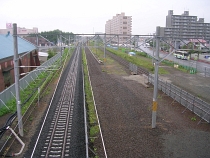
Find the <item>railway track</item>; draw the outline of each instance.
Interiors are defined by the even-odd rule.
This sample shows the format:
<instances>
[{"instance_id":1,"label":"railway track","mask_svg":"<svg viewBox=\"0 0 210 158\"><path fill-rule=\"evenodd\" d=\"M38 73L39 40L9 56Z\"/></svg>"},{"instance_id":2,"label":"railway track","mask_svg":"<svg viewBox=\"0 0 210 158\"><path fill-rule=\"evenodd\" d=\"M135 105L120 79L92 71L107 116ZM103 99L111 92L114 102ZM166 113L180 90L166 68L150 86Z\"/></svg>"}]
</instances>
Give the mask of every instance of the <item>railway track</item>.
<instances>
[{"instance_id":1,"label":"railway track","mask_svg":"<svg viewBox=\"0 0 210 158\"><path fill-rule=\"evenodd\" d=\"M45 117L38 136L33 149L31 153L30 157L41 157L45 158L56 157L86 157L85 137L85 131L83 102L83 84L81 84L82 80L81 54L80 46L77 46L76 50L69 63L62 75L55 93Z\"/></svg>"},{"instance_id":2,"label":"railway track","mask_svg":"<svg viewBox=\"0 0 210 158\"><path fill-rule=\"evenodd\" d=\"M107 50L106 49L106 54L110 56L112 58L118 62L122 65L126 67L128 70L129 68L129 62L116 55L112 53ZM144 74L148 76L149 75L149 71L143 68L138 66L137 69L137 74ZM103 51L102 47L101 50Z\"/></svg>"}]
</instances>

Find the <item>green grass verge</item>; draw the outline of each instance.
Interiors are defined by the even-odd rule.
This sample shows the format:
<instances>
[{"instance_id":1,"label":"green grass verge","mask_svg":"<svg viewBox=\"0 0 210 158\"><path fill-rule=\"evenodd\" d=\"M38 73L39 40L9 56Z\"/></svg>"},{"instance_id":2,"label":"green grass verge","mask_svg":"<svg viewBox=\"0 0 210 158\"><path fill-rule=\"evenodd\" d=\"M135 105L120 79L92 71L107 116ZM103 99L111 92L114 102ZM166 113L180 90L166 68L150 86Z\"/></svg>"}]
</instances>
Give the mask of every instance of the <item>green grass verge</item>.
<instances>
[{"instance_id":1,"label":"green grass verge","mask_svg":"<svg viewBox=\"0 0 210 158\"><path fill-rule=\"evenodd\" d=\"M36 79L30 83L29 84L24 90L20 90L20 99L22 104L21 109L22 114L24 114L30 105L38 100L38 88L40 88L40 92L44 90L47 83L49 83L52 79L53 78L58 76L58 72L57 74L56 71L50 73L49 71L45 71L45 72L40 73ZM2 116L9 113L14 113L16 110L16 100L17 99L13 98L6 103L6 106L1 107L0 110L0 116ZM67 56L67 55L71 54L72 51L73 53L73 49L70 50L66 48L64 51L62 60L64 61L64 60ZM57 69L60 65L60 59L53 64L57 66L52 68ZM67 57L70 58L70 57L71 56Z\"/></svg>"},{"instance_id":2,"label":"green grass verge","mask_svg":"<svg viewBox=\"0 0 210 158\"><path fill-rule=\"evenodd\" d=\"M93 98L92 94L92 90L91 85L89 80L88 71L86 56L85 55L84 51L83 49L82 58L84 71L85 93L86 96L85 96L87 108L88 114L88 119L90 128L89 135L91 143L95 144L94 143L94 141L97 136L98 136L99 132L99 128L97 119L95 110ZM96 150L95 146L94 148L93 146L94 150L95 152Z\"/></svg>"},{"instance_id":3,"label":"green grass verge","mask_svg":"<svg viewBox=\"0 0 210 158\"><path fill-rule=\"evenodd\" d=\"M136 65L146 69L151 73L154 73L154 67L152 63L152 60L149 58L145 57L145 54L144 53L140 53L140 52L135 55L137 56L130 56L126 53L122 52L122 51L109 48L106 48L107 50L120 57ZM163 68L159 68L159 74L168 74L169 72Z\"/></svg>"}]
</instances>

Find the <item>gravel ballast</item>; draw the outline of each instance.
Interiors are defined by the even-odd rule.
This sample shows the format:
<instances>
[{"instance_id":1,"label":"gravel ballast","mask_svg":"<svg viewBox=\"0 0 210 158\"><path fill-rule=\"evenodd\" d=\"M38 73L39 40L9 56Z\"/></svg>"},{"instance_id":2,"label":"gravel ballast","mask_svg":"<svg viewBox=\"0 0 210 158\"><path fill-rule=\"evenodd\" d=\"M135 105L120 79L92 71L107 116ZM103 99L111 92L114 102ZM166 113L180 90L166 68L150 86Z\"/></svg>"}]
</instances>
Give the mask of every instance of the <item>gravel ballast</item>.
<instances>
[{"instance_id":1,"label":"gravel ballast","mask_svg":"<svg viewBox=\"0 0 210 158\"><path fill-rule=\"evenodd\" d=\"M187 110L183 114L182 112L185 108L181 105L175 102L170 98L161 92L158 92L157 126L153 130L151 127L151 121L152 111L151 111L153 92L153 87L152 85L148 88L136 81L125 77L113 74L107 74L106 71L102 71L105 65L99 65L89 52L86 51L91 81L101 126L105 144L106 150L108 157L115 157L126 158L131 157L154 158L161 157L159 158L177 157L182 158L189 157L193 158L204 157L210 157L209 143L210 133L210 125L204 121L197 125L200 118L196 117L193 113ZM98 151L99 157L104 157L102 147L98 146ZM196 120L192 121L192 120L195 116Z\"/></svg>"}]
</instances>

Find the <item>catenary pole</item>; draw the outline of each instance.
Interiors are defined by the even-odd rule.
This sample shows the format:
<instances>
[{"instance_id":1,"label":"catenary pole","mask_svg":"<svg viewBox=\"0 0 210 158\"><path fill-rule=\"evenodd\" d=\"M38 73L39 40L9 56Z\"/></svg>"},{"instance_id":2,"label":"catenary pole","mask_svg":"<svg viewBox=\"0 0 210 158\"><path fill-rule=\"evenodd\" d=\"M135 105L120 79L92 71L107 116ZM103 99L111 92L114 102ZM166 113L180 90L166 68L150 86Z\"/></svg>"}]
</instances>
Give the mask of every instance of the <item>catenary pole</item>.
<instances>
[{"instance_id":1,"label":"catenary pole","mask_svg":"<svg viewBox=\"0 0 210 158\"><path fill-rule=\"evenodd\" d=\"M152 128L155 128L156 126L156 121L157 105L157 101L158 85L158 77L159 61L159 51L160 35L160 29L159 25L156 29L156 48L155 59L156 57L155 62L155 69L154 84L153 98L152 113Z\"/></svg>"},{"instance_id":2,"label":"catenary pole","mask_svg":"<svg viewBox=\"0 0 210 158\"><path fill-rule=\"evenodd\" d=\"M104 60L107 60L105 59L106 57L106 34L104 34Z\"/></svg>"},{"instance_id":3,"label":"catenary pole","mask_svg":"<svg viewBox=\"0 0 210 158\"><path fill-rule=\"evenodd\" d=\"M119 35L117 35L118 43L118 51L119 49Z\"/></svg>"},{"instance_id":4,"label":"catenary pole","mask_svg":"<svg viewBox=\"0 0 210 158\"><path fill-rule=\"evenodd\" d=\"M63 32L60 32L60 45L61 57L61 67L62 65L62 34L61 33Z\"/></svg>"},{"instance_id":5,"label":"catenary pole","mask_svg":"<svg viewBox=\"0 0 210 158\"><path fill-rule=\"evenodd\" d=\"M13 57L14 66L15 82L16 99L17 113L18 120L18 124L19 132L20 136L23 136L23 125L22 120L21 105L20 96L19 79L19 64L18 53L18 49L17 32L17 25L15 22L13 25L13 32L14 48L14 59Z\"/></svg>"}]
</instances>

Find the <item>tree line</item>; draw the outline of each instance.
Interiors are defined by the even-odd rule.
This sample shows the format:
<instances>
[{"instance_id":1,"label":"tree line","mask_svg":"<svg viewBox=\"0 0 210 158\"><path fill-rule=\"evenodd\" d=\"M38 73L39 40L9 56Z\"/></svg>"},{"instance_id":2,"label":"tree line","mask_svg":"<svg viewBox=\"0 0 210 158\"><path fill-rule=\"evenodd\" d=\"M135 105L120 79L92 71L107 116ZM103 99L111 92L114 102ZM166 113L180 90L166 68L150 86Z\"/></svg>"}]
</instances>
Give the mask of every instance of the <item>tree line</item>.
<instances>
[{"instance_id":1,"label":"tree line","mask_svg":"<svg viewBox=\"0 0 210 158\"><path fill-rule=\"evenodd\" d=\"M41 36L45 38L51 42L56 45L57 44L60 42L60 38L62 37L62 43L69 44L69 39L71 43L74 39L74 34L71 32L64 32L58 29L55 30L51 31L45 31L40 33Z\"/></svg>"}]
</instances>

